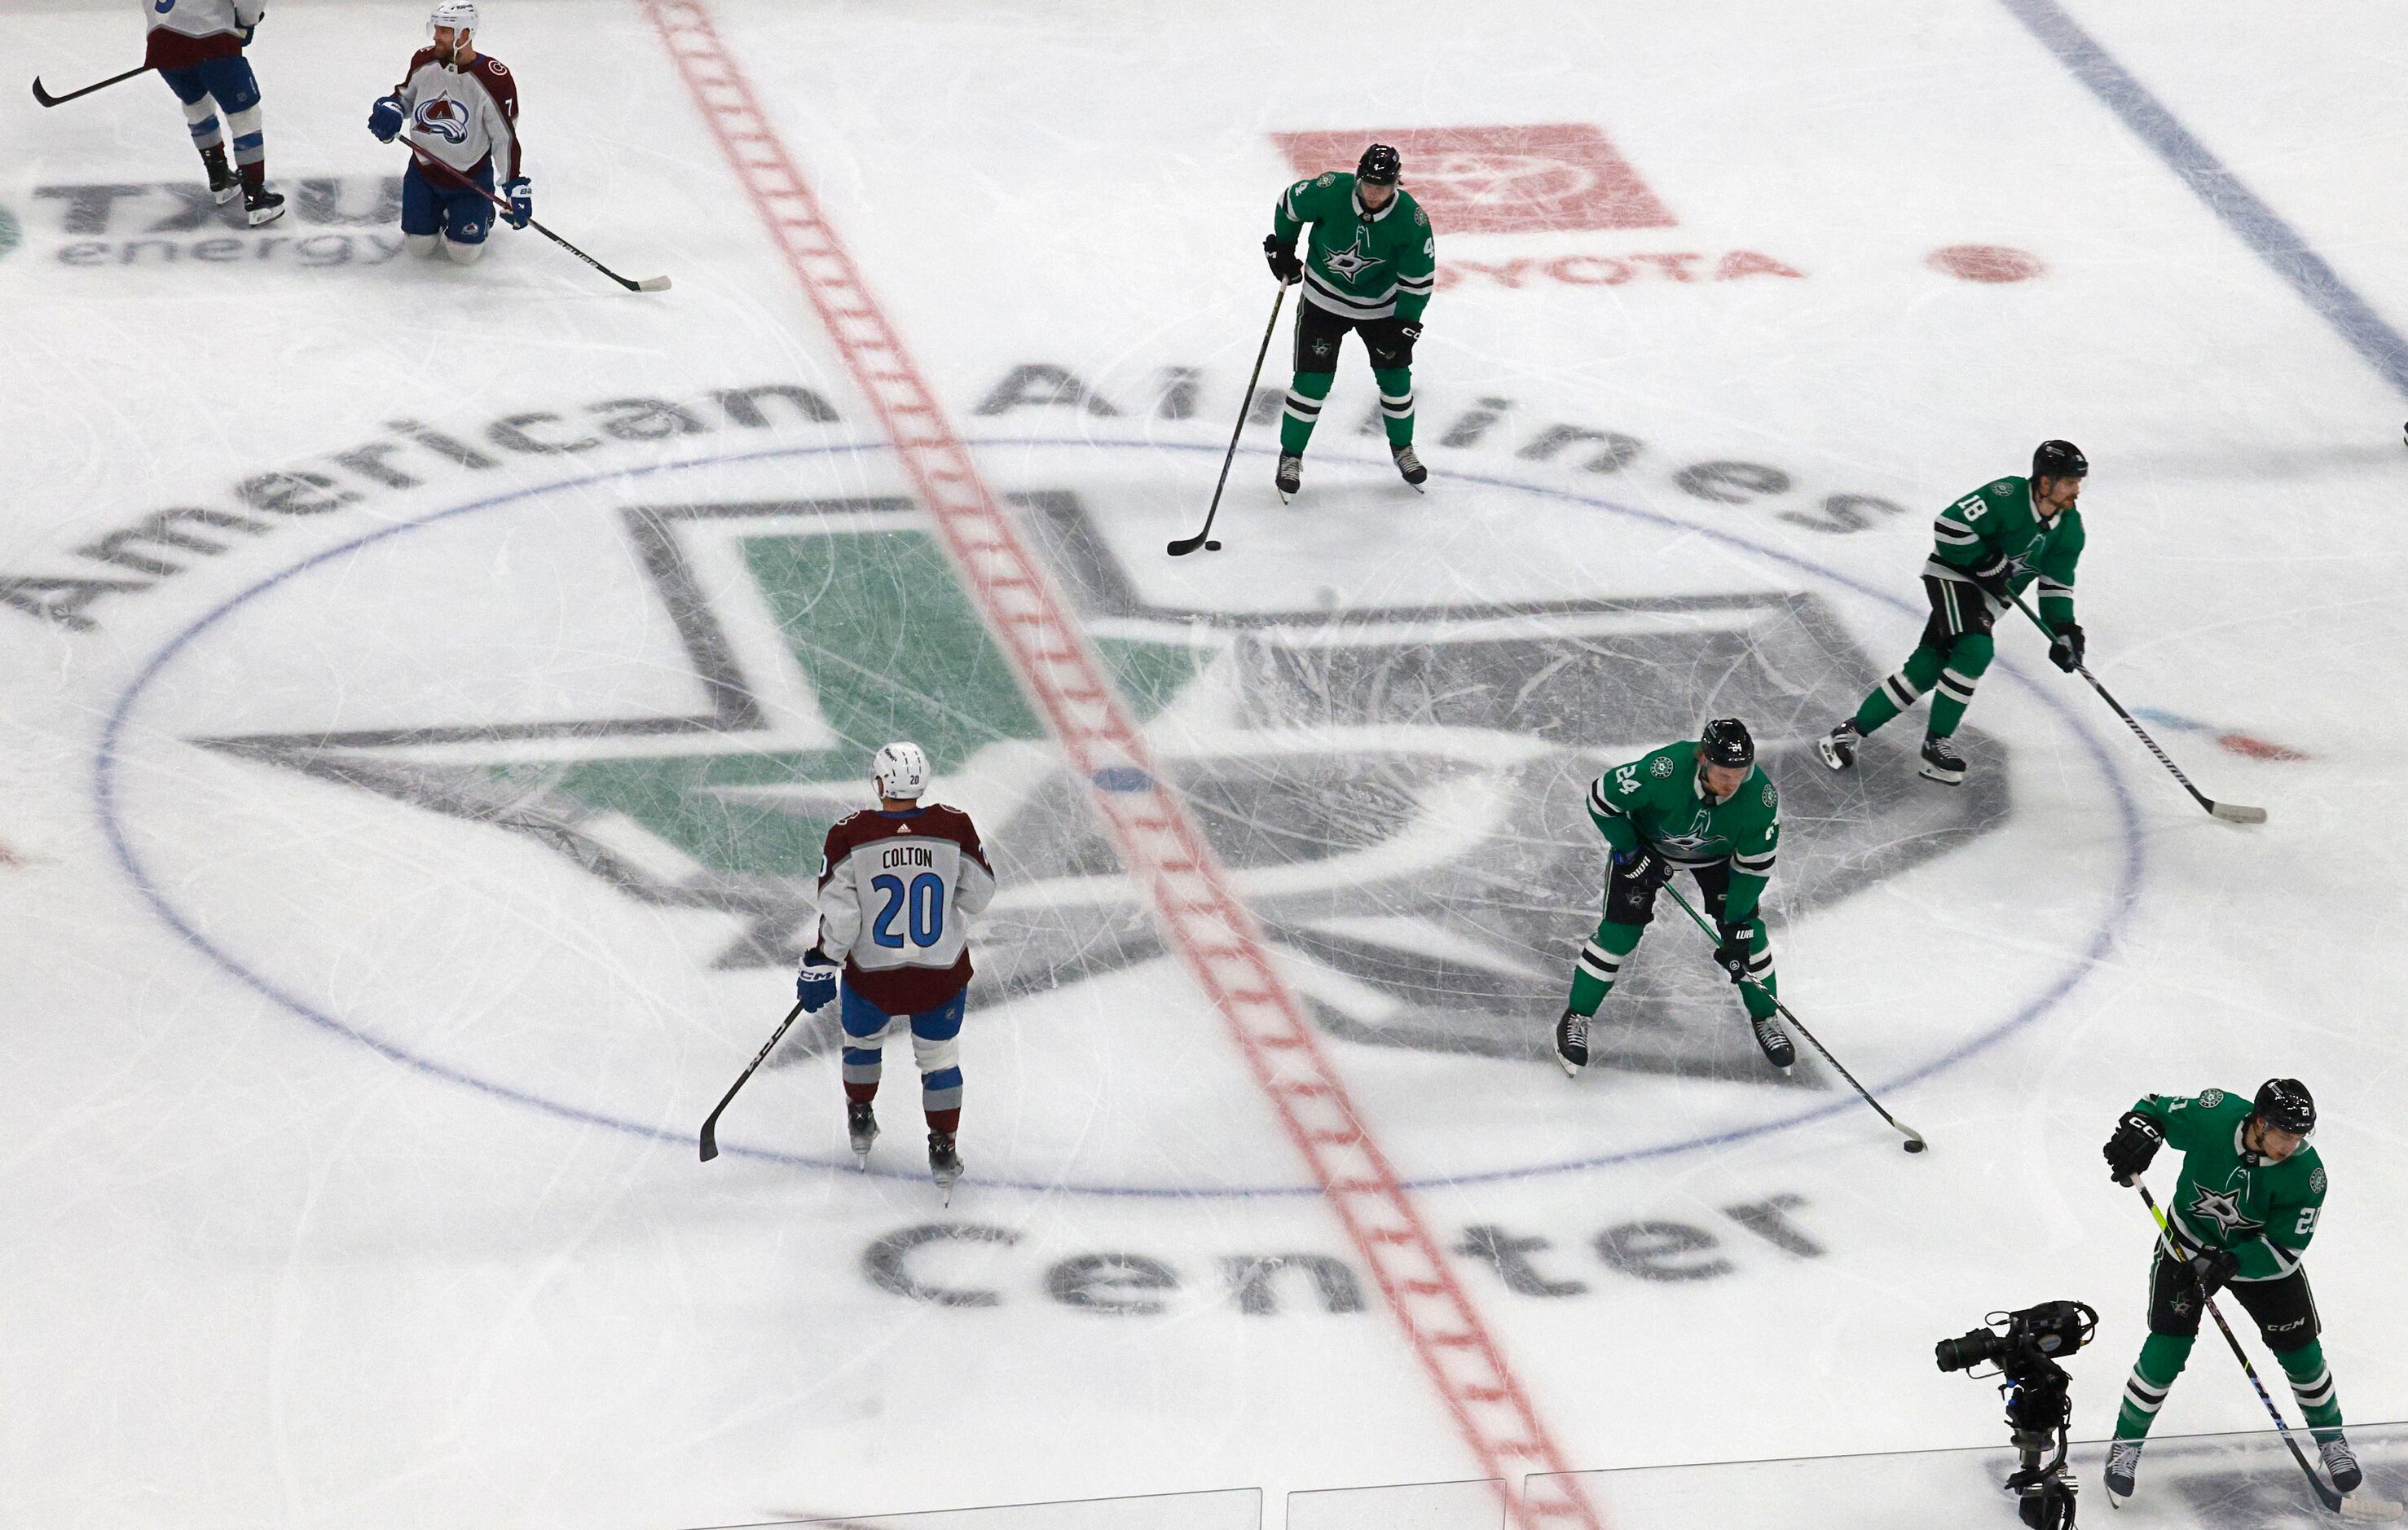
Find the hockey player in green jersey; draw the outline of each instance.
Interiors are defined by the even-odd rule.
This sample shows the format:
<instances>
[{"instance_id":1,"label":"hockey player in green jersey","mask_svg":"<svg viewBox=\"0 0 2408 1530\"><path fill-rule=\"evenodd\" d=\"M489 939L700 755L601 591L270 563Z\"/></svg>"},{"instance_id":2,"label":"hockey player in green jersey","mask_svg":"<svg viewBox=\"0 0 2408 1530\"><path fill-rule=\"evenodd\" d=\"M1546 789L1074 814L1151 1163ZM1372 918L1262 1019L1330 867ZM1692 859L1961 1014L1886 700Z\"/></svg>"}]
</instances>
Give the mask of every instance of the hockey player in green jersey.
<instances>
[{"instance_id":1,"label":"hockey player in green jersey","mask_svg":"<svg viewBox=\"0 0 2408 1530\"><path fill-rule=\"evenodd\" d=\"M2318 1318L2302 1262L2328 1192L2328 1179L2317 1151L2304 1141L2317 1122L2313 1098L2299 1080L2274 1079L2262 1085L2252 1101L2214 1088L2193 1097L2147 1094L2121 1117L2102 1152L2116 1181L2129 1185L2146 1169L2162 1143L2184 1154L2178 1182L2165 1208L2168 1228L2157 1246L2151 1280L2147 1338L2127 1386L2104 1474L2109 1493L2118 1499L2130 1495L2145 1435L2192 1350L2206 1302L2228 1284L2286 1371L2335 1487L2345 1495L2358 1493L2363 1475L2343 1433L2343 1415L2320 1344Z\"/></svg>"},{"instance_id":2,"label":"hockey player in green jersey","mask_svg":"<svg viewBox=\"0 0 2408 1530\"><path fill-rule=\"evenodd\" d=\"M1853 717L1838 725L1817 745L1823 760L1835 772L1852 767L1861 739L1895 718L1935 686L1919 774L1948 785L1961 782L1968 767L1950 741L1994 652L1993 624L2010 608L2010 596L2039 581L2039 615L2051 633L2050 658L2069 674L2083 663L2086 638L2073 614L2074 573L2086 541L2081 513L2074 506L2088 469L2086 457L2069 442L2049 439L2034 451L2031 478L2002 478L1954 502L1934 522L1935 548L1922 573L1932 612L1918 645L1900 668L1870 692Z\"/></svg>"},{"instance_id":3,"label":"hockey player in green jersey","mask_svg":"<svg viewBox=\"0 0 2408 1530\"><path fill-rule=\"evenodd\" d=\"M1713 958L1738 987L1756 1041L1772 1065L1786 1071L1794 1063L1794 1047L1776 1019L1777 980L1758 904L1773 867L1779 834L1778 793L1756 762L1753 739L1739 719L1710 722L1699 740L1674 743L1603 773L1592 786L1586 806L1593 822L1612 851L1602 922L1577 958L1569 1004L1556 1026L1555 1053L1568 1074L1588 1064L1590 1022L1653 916L1656 893L1677 868L1691 871L1719 936Z\"/></svg>"},{"instance_id":4,"label":"hockey player in green jersey","mask_svg":"<svg viewBox=\"0 0 2408 1530\"><path fill-rule=\"evenodd\" d=\"M1332 386L1342 340L1350 329L1357 331L1370 357L1392 457L1407 483L1419 487L1428 477L1413 450L1412 354L1435 279L1434 236L1426 214L1398 184L1402 164L1396 149L1377 143L1367 148L1354 175L1333 172L1291 184L1275 206L1272 232L1263 242L1271 271L1283 283L1303 282L1295 336L1293 380L1285 400L1276 484L1283 498L1299 491L1303 453ZM1294 250L1300 232L1308 232L1302 259Z\"/></svg>"}]
</instances>

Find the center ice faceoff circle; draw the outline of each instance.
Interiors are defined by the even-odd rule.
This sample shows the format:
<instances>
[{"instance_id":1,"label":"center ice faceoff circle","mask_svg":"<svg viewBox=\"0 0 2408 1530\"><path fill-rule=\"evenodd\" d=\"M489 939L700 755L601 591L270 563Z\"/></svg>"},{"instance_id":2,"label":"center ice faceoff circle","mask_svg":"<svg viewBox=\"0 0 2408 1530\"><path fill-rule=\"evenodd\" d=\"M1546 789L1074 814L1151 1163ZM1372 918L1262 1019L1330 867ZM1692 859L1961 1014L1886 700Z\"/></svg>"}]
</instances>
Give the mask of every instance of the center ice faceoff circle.
<instances>
[{"instance_id":1,"label":"center ice faceoff circle","mask_svg":"<svg viewBox=\"0 0 2408 1530\"><path fill-rule=\"evenodd\" d=\"M681 463L523 491L380 528L259 581L172 637L114 707L95 766L100 809L121 860L167 923L236 977L304 1019L429 1074L553 1114L680 1144L766 1032L807 923L818 835L859 795L859 738L917 735L1001 851L1007 888L979 941L987 1155L972 1171L987 1186L1141 1195L1313 1194L1266 1130L1250 1151L1182 1160L1156 1140L1250 1087L1183 982L910 501L858 493L883 449L840 446ZM1180 446L1015 441L1073 487L1017 493L1201 827L1262 922L1287 977L1409 1180L1427 1186L1562 1172L1756 1137L1861 1107L1829 1079L1773 1081L1713 977L1660 920L1598 1029L1603 1088L1565 1089L1542 1051L1578 938L1596 919L1598 846L1579 805L1596 769L1690 730L1705 706L1756 716L1794 824L1776 885L1798 970L1812 974L1815 943L1858 956L1885 899L1940 854L1961 881L2012 823L2005 738L1987 783L1954 794L1917 785L1905 766L1828 779L1805 741L1875 673L1836 611L1898 601L1838 571L1714 526L1526 482L1454 474L1461 499L1583 517L1624 541L1702 537L1756 571L1728 593L1329 613L1321 608L1177 622L1136 593L1078 493ZM2064 965L1982 985L1989 1007L1936 1012L1872 979L1859 1004L1818 989L1821 1025L1872 1088L1895 1090L1973 1054L2056 1005L2104 950L2139 881L2133 810L2097 737L2047 691L2001 665L2021 704L2097 775L2115 827L2069 926L2051 932ZM839 1137L826 1143L832 1037L799 1031L724 1137L731 1154L851 1169ZM1489 1127L1433 1123L1432 1099ZM793 480L841 465L820 498Z\"/></svg>"}]
</instances>

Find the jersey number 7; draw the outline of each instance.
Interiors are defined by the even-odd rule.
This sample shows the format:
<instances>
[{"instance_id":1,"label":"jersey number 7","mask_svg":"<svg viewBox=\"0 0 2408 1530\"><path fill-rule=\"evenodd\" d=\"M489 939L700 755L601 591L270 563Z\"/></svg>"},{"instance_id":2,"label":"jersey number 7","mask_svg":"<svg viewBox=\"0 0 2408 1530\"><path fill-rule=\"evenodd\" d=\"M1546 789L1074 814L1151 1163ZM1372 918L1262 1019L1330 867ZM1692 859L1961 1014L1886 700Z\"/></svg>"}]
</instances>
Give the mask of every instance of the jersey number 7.
<instances>
[{"instance_id":1,"label":"jersey number 7","mask_svg":"<svg viewBox=\"0 0 2408 1530\"><path fill-rule=\"evenodd\" d=\"M923 948L933 947L943 937L945 887L942 879L934 873L921 873L908 885L891 874L873 877L870 886L886 897L871 926L873 942L883 948L901 949L905 944L905 934L894 928L898 914L906 912L910 943Z\"/></svg>"}]
</instances>

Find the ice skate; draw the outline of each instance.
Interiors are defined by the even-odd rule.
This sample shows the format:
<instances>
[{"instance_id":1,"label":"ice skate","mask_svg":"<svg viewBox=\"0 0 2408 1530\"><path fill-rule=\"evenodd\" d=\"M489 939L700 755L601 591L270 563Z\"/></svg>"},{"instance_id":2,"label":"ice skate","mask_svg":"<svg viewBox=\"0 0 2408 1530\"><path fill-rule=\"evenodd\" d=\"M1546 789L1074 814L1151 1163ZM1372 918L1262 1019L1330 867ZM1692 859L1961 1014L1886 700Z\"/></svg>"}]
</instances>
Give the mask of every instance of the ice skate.
<instances>
[{"instance_id":1,"label":"ice skate","mask_svg":"<svg viewBox=\"0 0 2408 1530\"><path fill-rule=\"evenodd\" d=\"M263 182L255 184L246 181L241 186L248 225L256 228L274 222L282 216L285 210L285 199L281 194L265 190Z\"/></svg>"},{"instance_id":2,"label":"ice skate","mask_svg":"<svg viewBox=\"0 0 2408 1530\"><path fill-rule=\"evenodd\" d=\"M1918 773L1925 778L1953 786L1961 783L1967 772L1966 761L1954 749L1952 741L1946 737L1927 736L1921 751L1922 765Z\"/></svg>"},{"instance_id":3,"label":"ice skate","mask_svg":"<svg viewBox=\"0 0 2408 1530\"><path fill-rule=\"evenodd\" d=\"M954 1137L949 1133L931 1131L927 1137L931 1175L949 1206L951 1188L966 1170L956 1148Z\"/></svg>"},{"instance_id":4,"label":"ice skate","mask_svg":"<svg viewBox=\"0 0 2408 1530\"><path fill-rule=\"evenodd\" d=\"M2386 1497L2365 1484L2363 1472L2346 1438L2338 1432L2318 1441L2322 1462L2335 1490L2343 1495L2341 1512L2344 1518L2358 1523L2378 1523L2399 1519L2402 1513L2402 1504Z\"/></svg>"},{"instance_id":5,"label":"ice skate","mask_svg":"<svg viewBox=\"0 0 2408 1530\"><path fill-rule=\"evenodd\" d=\"M233 201L241 190L239 179L229 164L223 145L214 145L201 151L212 201L222 206Z\"/></svg>"},{"instance_id":6,"label":"ice skate","mask_svg":"<svg viewBox=\"0 0 2408 1530\"><path fill-rule=\"evenodd\" d=\"M866 1170L869 1152L880 1131L871 1101L848 1101L847 1122L850 1146L861 1167Z\"/></svg>"},{"instance_id":7,"label":"ice skate","mask_svg":"<svg viewBox=\"0 0 2408 1530\"><path fill-rule=\"evenodd\" d=\"M1275 488L1284 501L1300 492L1302 457L1298 453L1283 453L1280 458L1275 478Z\"/></svg>"},{"instance_id":8,"label":"ice skate","mask_svg":"<svg viewBox=\"0 0 2408 1530\"><path fill-rule=\"evenodd\" d=\"M1406 483L1419 490L1428 478L1427 470L1420 461L1412 444L1392 448L1392 456L1397 467Z\"/></svg>"},{"instance_id":9,"label":"ice skate","mask_svg":"<svg viewBox=\"0 0 2408 1530\"><path fill-rule=\"evenodd\" d=\"M2112 1442L2104 1468L2104 1482L2111 1504L2120 1506L2121 1501L2131 1496L2135 1487L2137 1467L2144 1441L2138 1439L2120 1439Z\"/></svg>"},{"instance_id":10,"label":"ice skate","mask_svg":"<svg viewBox=\"0 0 2408 1530\"><path fill-rule=\"evenodd\" d=\"M1750 1023L1756 1041L1770 1065L1785 1074L1795 1065L1795 1047L1774 1015L1759 1018L1751 1017Z\"/></svg>"},{"instance_id":11,"label":"ice skate","mask_svg":"<svg viewBox=\"0 0 2408 1530\"><path fill-rule=\"evenodd\" d=\"M1817 741L1817 751L1827 766L1836 772L1847 770L1854 765L1862 736L1853 720L1844 721Z\"/></svg>"},{"instance_id":12,"label":"ice skate","mask_svg":"<svg viewBox=\"0 0 2408 1530\"><path fill-rule=\"evenodd\" d=\"M1588 1037L1591 1019L1567 1008L1555 1026L1555 1046L1556 1059L1568 1076L1576 1076L1589 1059Z\"/></svg>"}]
</instances>

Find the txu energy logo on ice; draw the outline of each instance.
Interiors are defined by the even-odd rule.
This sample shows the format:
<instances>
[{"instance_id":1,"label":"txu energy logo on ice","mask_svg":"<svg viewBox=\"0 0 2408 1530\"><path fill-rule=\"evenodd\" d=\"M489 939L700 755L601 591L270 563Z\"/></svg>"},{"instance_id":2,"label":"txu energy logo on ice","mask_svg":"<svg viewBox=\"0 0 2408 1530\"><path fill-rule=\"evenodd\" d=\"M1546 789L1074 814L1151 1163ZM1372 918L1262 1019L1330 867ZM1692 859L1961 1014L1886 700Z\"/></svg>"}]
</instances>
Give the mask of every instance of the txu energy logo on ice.
<instances>
[{"instance_id":1,"label":"txu energy logo on ice","mask_svg":"<svg viewBox=\"0 0 2408 1530\"><path fill-rule=\"evenodd\" d=\"M1788 922L1985 831L2006 813L2002 769L1953 794L1921 790L1904 767L1831 778L1811 760L1812 735L1853 706L1873 671L1817 596L1784 593L1240 617L1149 607L1139 600L1073 493L1013 495L1021 517L1053 560L1106 662L1325 1030L1358 1042L1510 1060L1541 1056L1579 941L1597 920L1603 857L1582 804L1598 770L1729 712L1752 721L1799 833L1785 848L1775 895ZM650 616L671 628L681 676L626 676L625 694L670 681L700 704L682 713L623 709L508 723L466 715L411 726L242 733L198 739L214 751L354 788L541 847L627 900L720 916L724 931L706 964L734 971L790 967L810 936L819 844L831 822L866 802L866 761L881 741L910 736L929 749L940 794L978 815L1005 889L981 932L982 1005L1078 984L1164 955L1140 902L918 511L900 497L632 504L617 512ZM1600 1034L1600 1056L1624 1068L1779 1083L1761 1065L1719 977L1670 930L1641 956ZM465 633L429 669L470 676L494 664Z\"/></svg>"}]
</instances>

